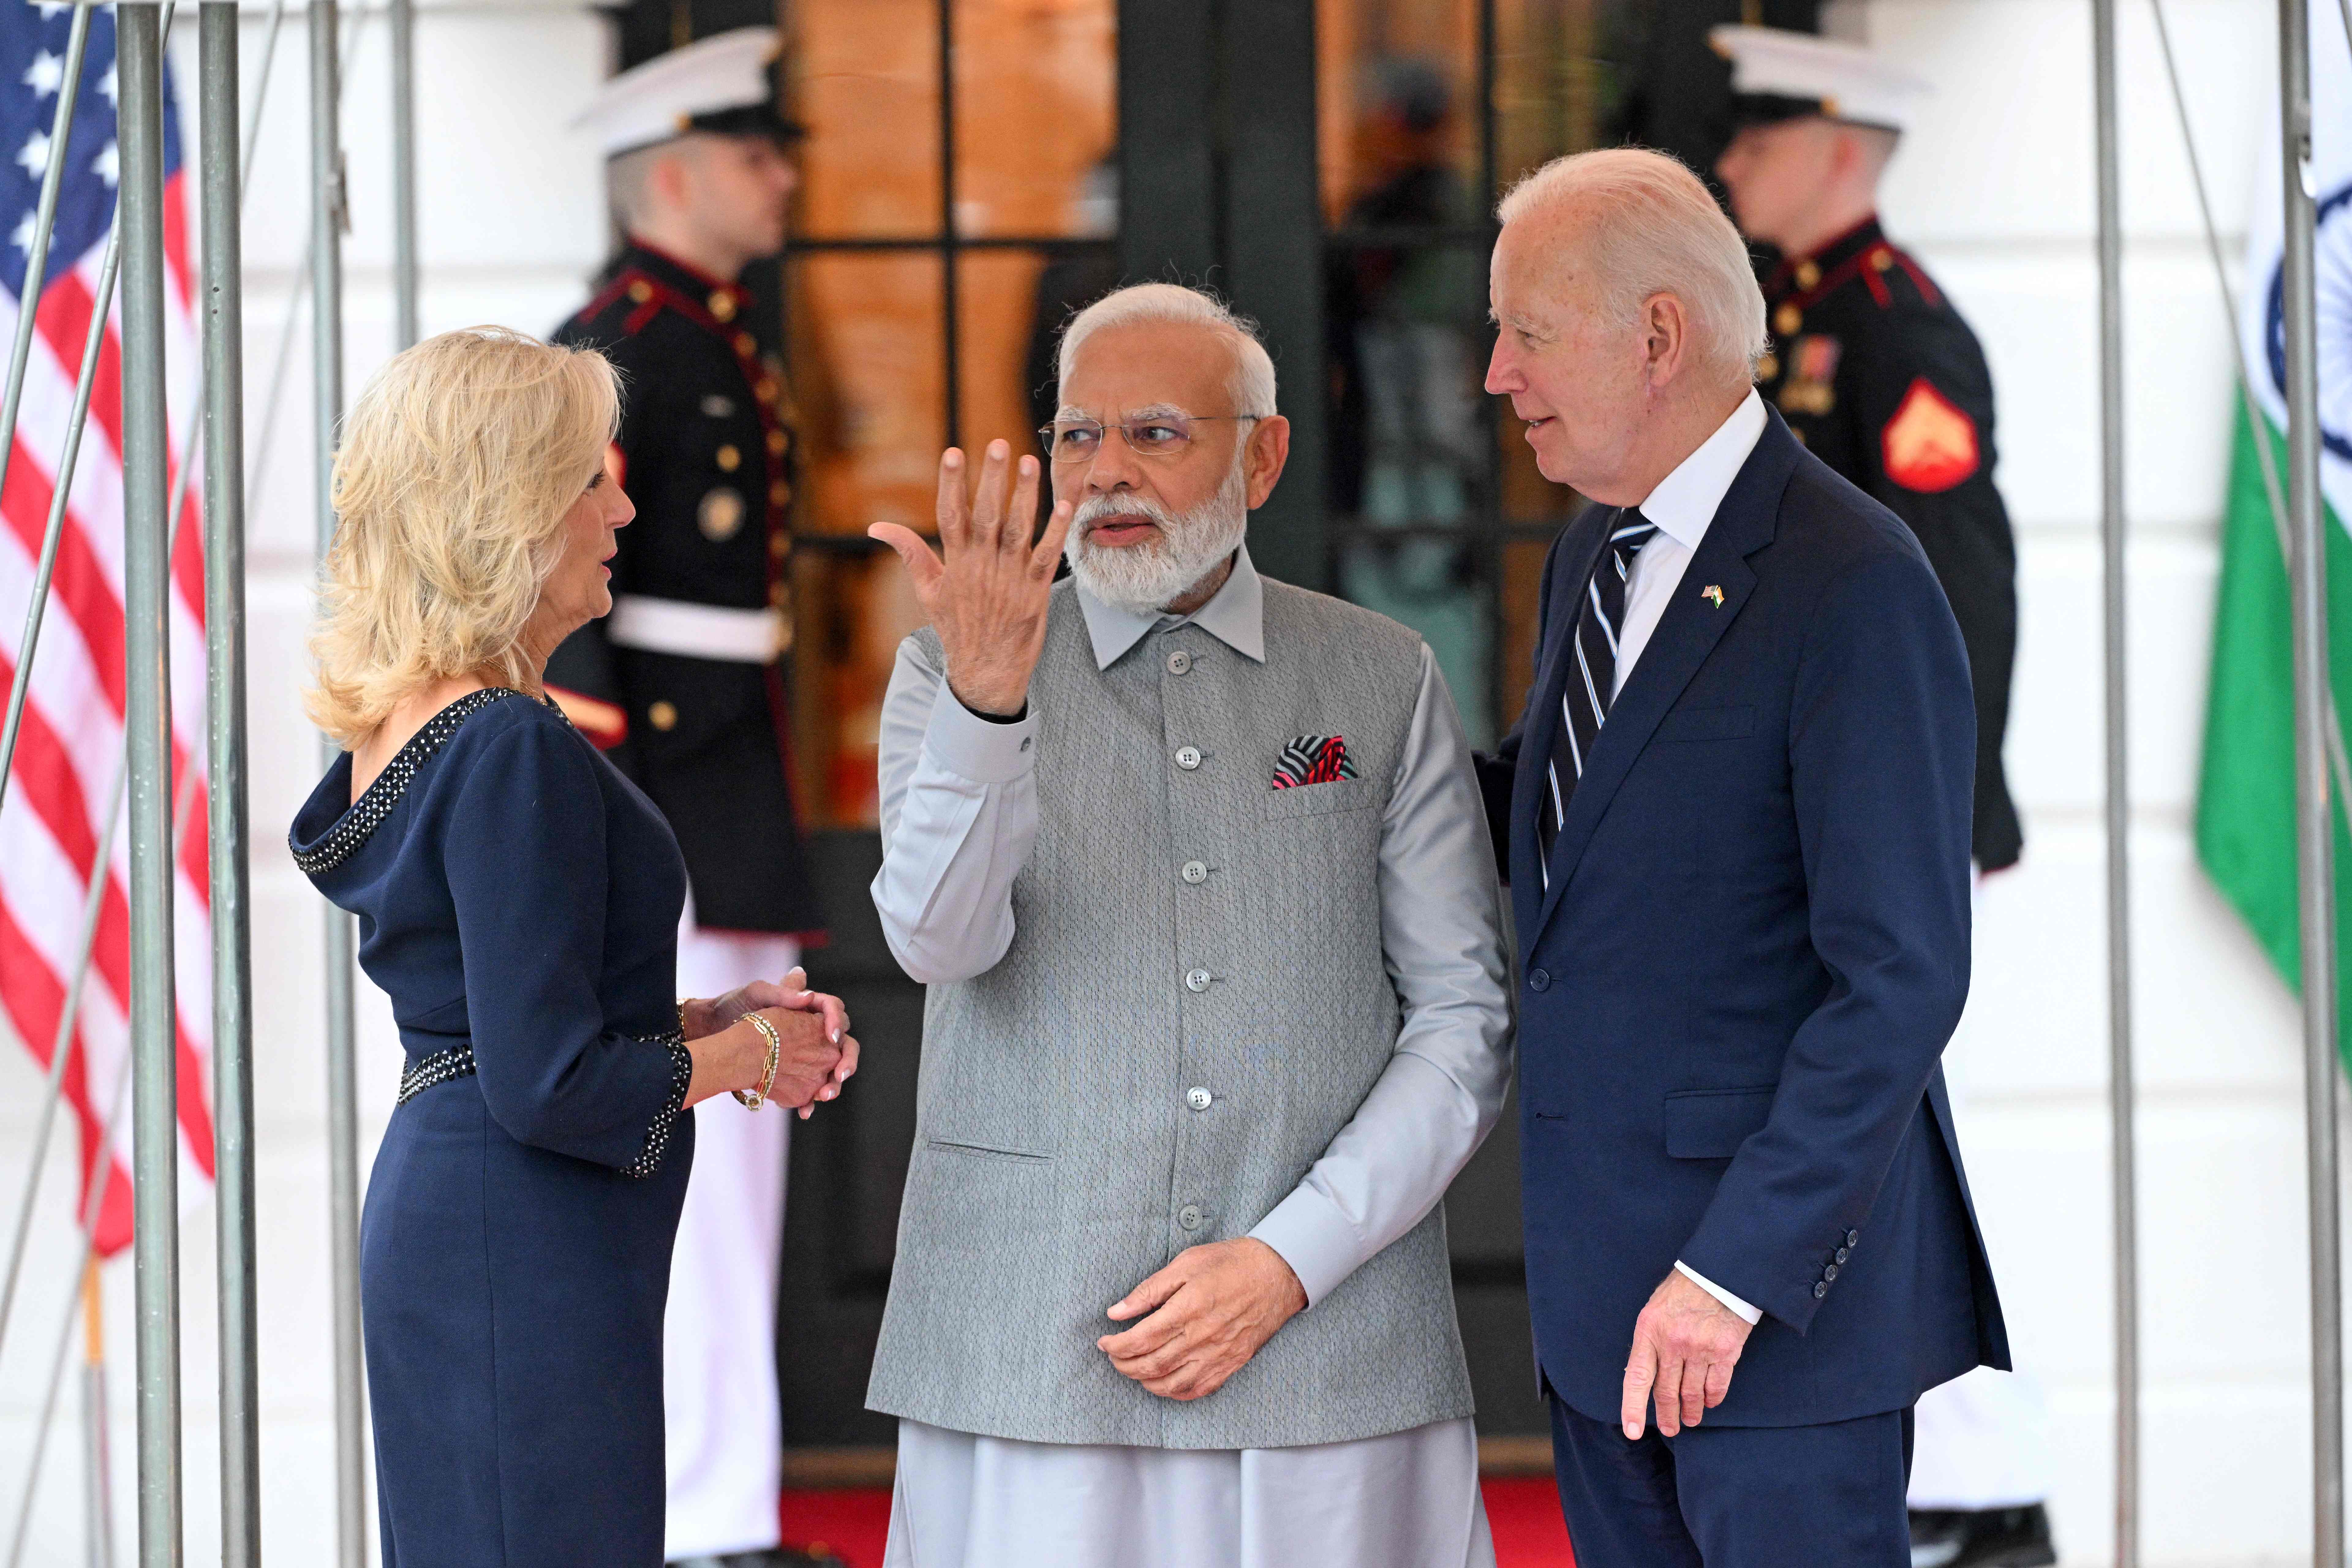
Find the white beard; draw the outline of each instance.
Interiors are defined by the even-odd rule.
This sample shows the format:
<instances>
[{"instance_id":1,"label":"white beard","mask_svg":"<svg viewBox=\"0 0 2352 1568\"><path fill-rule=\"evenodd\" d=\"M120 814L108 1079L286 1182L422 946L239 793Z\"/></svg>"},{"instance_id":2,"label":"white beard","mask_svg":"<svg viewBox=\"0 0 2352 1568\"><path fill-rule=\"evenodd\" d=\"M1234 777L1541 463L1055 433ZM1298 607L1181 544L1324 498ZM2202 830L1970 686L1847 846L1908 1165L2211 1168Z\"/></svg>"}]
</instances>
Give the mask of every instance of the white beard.
<instances>
[{"instance_id":1,"label":"white beard","mask_svg":"<svg viewBox=\"0 0 2352 1568\"><path fill-rule=\"evenodd\" d=\"M1246 478L1244 465L1238 458L1216 495L1181 517L1143 496L1097 496L1081 504L1074 518L1065 552L1079 585L1101 603L1143 615L1159 611L1202 582L1242 545L1247 528ZM1160 530L1161 538L1150 544L1118 547L1097 546L1089 542L1092 522L1117 514L1147 517Z\"/></svg>"}]
</instances>

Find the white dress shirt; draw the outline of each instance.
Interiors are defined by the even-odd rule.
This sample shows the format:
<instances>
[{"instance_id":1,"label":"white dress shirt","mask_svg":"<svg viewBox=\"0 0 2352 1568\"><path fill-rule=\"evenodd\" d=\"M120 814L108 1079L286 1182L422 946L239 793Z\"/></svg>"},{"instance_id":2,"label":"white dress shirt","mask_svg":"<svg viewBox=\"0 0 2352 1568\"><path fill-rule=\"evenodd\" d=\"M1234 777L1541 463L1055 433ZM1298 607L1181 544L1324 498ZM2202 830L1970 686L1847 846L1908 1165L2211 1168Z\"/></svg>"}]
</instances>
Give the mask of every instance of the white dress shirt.
<instances>
[{"instance_id":1,"label":"white dress shirt","mask_svg":"<svg viewBox=\"0 0 2352 1568\"><path fill-rule=\"evenodd\" d=\"M1725 496L1767 426L1767 416L1759 395L1752 388L1722 425L1655 487L1637 510L1659 530L1635 556L1629 575L1612 689L1612 700L1644 651ZM1761 1319L1760 1310L1720 1287L1678 1260L1675 1268L1753 1327Z\"/></svg>"},{"instance_id":2,"label":"white dress shirt","mask_svg":"<svg viewBox=\"0 0 2352 1568\"><path fill-rule=\"evenodd\" d=\"M1124 1542L1125 1562L1170 1565L1348 1561L1373 1568L1487 1568L1494 1557L1477 1491L1475 1431L1465 1418L1371 1439L1296 1449L1204 1452L1028 1443L902 1423L888 1568L1097 1562L1102 1541ZM1379 863L1383 951L1402 1012L1394 1056L1362 1103L1294 1189L1248 1232L1285 1258L1312 1306L1429 1213L1497 1120L1511 1071L1510 1012L1499 890L1466 737L1431 652L1424 645L1415 708L1384 814ZM995 722L967 710L912 641L902 647L881 713L879 786L885 861L871 889L887 942L910 977L929 984L970 978L997 964L1016 935L1011 889L1040 832L1034 772L1038 717ZM1077 593L1097 668L1108 668L1164 620L1187 618L1245 658L1264 662L1263 585L1244 547L1221 591L1189 618L1125 611ZM1048 1552L1035 1527L1045 1518L1061 1519Z\"/></svg>"}]
</instances>

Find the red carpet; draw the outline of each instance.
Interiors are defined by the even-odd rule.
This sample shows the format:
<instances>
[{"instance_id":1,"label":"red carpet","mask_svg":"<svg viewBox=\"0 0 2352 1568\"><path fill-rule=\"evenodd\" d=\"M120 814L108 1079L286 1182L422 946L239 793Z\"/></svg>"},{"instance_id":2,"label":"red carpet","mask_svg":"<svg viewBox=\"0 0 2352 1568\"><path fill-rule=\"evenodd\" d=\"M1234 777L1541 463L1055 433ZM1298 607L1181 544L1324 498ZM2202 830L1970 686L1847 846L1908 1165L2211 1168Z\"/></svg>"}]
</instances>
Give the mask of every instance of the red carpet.
<instances>
[{"instance_id":1,"label":"red carpet","mask_svg":"<svg viewBox=\"0 0 2352 1568\"><path fill-rule=\"evenodd\" d=\"M785 1542L808 1550L821 1547L855 1568L881 1568L887 1536L889 1492L880 1489L785 1492L781 1507ZM1482 1484L1500 1568L1572 1568L1573 1561L1552 1483L1548 1478L1488 1479Z\"/></svg>"}]
</instances>

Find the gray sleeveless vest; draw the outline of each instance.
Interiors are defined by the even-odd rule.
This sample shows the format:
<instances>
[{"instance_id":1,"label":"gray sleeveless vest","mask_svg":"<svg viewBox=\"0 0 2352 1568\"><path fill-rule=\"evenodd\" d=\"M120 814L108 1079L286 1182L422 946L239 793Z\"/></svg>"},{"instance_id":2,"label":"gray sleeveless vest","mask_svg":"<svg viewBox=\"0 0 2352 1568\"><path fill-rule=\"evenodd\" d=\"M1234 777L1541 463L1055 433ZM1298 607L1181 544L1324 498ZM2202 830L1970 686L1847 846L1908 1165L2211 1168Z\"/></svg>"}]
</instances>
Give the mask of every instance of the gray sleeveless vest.
<instances>
[{"instance_id":1,"label":"gray sleeveless vest","mask_svg":"<svg viewBox=\"0 0 2352 1568\"><path fill-rule=\"evenodd\" d=\"M1151 631L1107 670L1098 670L1073 584L1058 585L1030 700L1036 709L1039 834L1012 894L1017 932L1005 957L981 977L929 988L914 1152L868 1399L873 1409L956 1430L1039 1442L1203 1448L1285 1447L1357 1439L1469 1415L1473 1407L1452 1295L1442 1205L1279 1332L1217 1393L1191 1403L1158 1398L1118 1373L1096 1344L1110 1305L1189 1246L1244 1236L1298 1184L1389 1065L1401 1008L1383 965L1377 862L1382 816L1414 707L1422 662L1418 637L1372 612L1266 580L1262 666L1192 624ZM1294 737L1342 736L1357 778L1276 791L1271 781ZM944 665L935 633L916 633L933 665Z\"/></svg>"}]
</instances>

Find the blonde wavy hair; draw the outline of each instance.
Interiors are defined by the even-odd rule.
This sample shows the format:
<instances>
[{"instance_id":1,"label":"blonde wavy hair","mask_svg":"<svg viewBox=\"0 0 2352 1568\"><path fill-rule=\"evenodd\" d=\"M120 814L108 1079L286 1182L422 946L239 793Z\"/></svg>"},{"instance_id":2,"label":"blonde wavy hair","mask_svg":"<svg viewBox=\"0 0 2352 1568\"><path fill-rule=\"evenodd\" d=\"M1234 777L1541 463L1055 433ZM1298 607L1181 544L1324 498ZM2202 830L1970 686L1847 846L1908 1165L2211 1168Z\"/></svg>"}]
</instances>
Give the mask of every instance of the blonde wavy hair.
<instances>
[{"instance_id":1,"label":"blonde wavy hair","mask_svg":"<svg viewBox=\"0 0 2352 1568\"><path fill-rule=\"evenodd\" d=\"M519 638L561 553L562 519L600 468L619 419L617 373L599 353L551 345L505 327L485 326L438 334L394 357L371 381L347 416L331 480L337 529L323 566L318 616L310 644L315 679L304 697L311 721L346 749L359 744L404 697L439 679L478 673L499 683L525 688L539 676Z\"/></svg>"}]
</instances>

